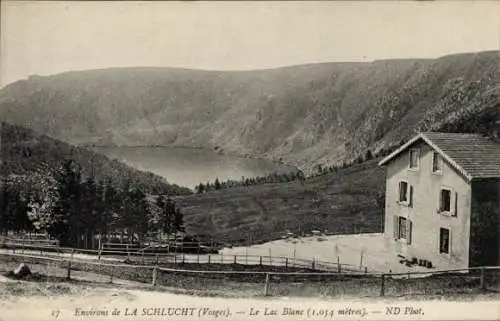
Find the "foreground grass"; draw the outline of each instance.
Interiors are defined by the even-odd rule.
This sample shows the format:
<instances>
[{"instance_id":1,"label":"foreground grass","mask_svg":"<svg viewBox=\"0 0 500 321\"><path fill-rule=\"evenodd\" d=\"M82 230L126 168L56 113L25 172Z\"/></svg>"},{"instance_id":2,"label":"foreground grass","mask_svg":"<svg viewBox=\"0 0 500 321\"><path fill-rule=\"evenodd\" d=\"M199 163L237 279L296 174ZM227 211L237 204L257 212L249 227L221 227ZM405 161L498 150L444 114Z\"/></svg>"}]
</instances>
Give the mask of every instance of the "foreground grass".
<instances>
[{"instance_id":1,"label":"foreground grass","mask_svg":"<svg viewBox=\"0 0 500 321\"><path fill-rule=\"evenodd\" d=\"M246 244L249 240L252 244L261 243L281 238L287 230L301 234L317 229L322 231L327 230L331 234L341 234L383 232L383 199L385 191L385 181L384 170L377 166L377 160L373 160L320 176L310 178L303 182L294 182L257 185L259 186L238 187L201 194L180 197L175 200L183 211L189 233L197 234L207 239L214 238L238 245Z\"/></svg>"}]
</instances>

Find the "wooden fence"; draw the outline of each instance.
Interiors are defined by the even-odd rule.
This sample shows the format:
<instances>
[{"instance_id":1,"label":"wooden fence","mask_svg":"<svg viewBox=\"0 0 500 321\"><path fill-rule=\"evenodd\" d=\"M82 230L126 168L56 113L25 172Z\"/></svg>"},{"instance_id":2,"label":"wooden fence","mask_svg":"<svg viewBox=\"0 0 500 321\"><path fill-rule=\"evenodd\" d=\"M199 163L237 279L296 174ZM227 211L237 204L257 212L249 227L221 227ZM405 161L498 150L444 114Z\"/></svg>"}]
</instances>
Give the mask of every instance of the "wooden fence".
<instances>
[{"instance_id":1,"label":"wooden fence","mask_svg":"<svg viewBox=\"0 0 500 321\"><path fill-rule=\"evenodd\" d=\"M0 256L8 257L17 262L24 262L36 265L52 264L61 271L66 271L63 276L60 271L58 276L68 279L72 279L74 270L79 273L83 271L108 276L108 283L118 282L117 277L146 284L150 283L152 287L164 286L185 288L198 290L223 289L228 290L246 288L255 292L259 287L263 296L280 295L292 295L311 288L324 295L333 294L375 297L380 296L430 295L443 295L461 293L476 293L488 291L496 292L500 291L499 285L500 277L500 267L496 266L432 272L419 272L392 274L387 274L351 272L328 272L324 271L308 272L231 271L195 270L163 267L158 264L127 264L119 262L91 260L86 260L76 257L74 252L67 257L49 257L45 251L42 255L14 253L0 253Z\"/></svg>"},{"instance_id":2,"label":"wooden fence","mask_svg":"<svg viewBox=\"0 0 500 321\"><path fill-rule=\"evenodd\" d=\"M330 262L321 260L272 256L240 255L208 254L164 253L147 252L142 249L129 247L125 248L106 248L104 247L99 250L93 250L59 247L56 242L48 242L38 245L30 242L26 243L19 239L8 239L1 243L4 249L10 250L14 253L29 254L37 253L56 256L60 256L78 254L85 254L91 256L95 260L110 260L115 261L119 259L125 260L142 264L172 264L176 265L181 264L229 264L269 266L281 266L287 268L304 269L324 271L347 272L357 272L368 273L368 269L364 266L357 266L341 263L340 258L335 262Z\"/></svg>"}]
</instances>

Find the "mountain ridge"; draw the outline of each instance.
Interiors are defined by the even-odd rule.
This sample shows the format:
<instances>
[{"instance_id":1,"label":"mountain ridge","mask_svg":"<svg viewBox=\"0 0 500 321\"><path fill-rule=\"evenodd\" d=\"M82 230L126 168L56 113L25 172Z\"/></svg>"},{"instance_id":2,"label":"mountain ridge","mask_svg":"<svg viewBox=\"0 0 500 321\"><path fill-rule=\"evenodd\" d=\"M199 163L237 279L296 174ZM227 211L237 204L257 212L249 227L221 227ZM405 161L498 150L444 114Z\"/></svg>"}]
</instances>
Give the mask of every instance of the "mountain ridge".
<instances>
[{"instance_id":1,"label":"mountain ridge","mask_svg":"<svg viewBox=\"0 0 500 321\"><path fill-rule=\"evenodd\" d=\"M478 117L498 118L500 90L500 50L476 53L456 54L435 59L412 59L378 60L371 62L321 63L249 71L221 71L186 69L163 67L130 67L68 72L52 76L36 76L7 86L0 90L0 118L19 124L29 123L34 130L76 144L142 145L185 146L218 150L222 153L275 159L304 168L320 164L331 164L351 161L370 150L374 154L392 147L420 131L460 129L460 125ZM471 131L481 130L477 127L469 126Z\"/></svg>"}]
</instances>

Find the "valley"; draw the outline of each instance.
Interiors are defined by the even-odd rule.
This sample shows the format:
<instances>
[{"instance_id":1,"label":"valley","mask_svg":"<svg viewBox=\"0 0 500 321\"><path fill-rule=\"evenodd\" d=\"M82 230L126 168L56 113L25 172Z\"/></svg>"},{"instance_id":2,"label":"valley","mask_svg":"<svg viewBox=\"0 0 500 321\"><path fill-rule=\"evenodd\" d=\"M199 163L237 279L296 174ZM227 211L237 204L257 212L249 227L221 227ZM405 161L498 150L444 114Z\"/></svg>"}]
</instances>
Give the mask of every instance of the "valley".
<instances>
[{"instance_id":1,"label":"valley","mask_svg":"<svg viewBox=\"0 0 500 321\"><path fill-rule=\"evenodd\" d=\"M117 68L71 72L45 77L37 76L11 84L0 90L0 119L21 125L26 125L39 132L74 144L90 146L180 146L216 150L220 153L280 160L303 169L310 169L318 164L327 165L352 161L369 150L374 154L397 145L418 131L438 130L485 131L484 123L498 116L500 87L500 51L489 51L477 53L456 54L434 59L407 59L352 63L323 63L253 71L211 71L168 68ZM462 124L476 118L479 122L466 128Z\"/></svg>"},{"instance_id":2,"label":"valley","mask_svg":"<svg viewBox=\"0 0 500 321\"><path fill-rule=\"evenodd\" d=\"M279 239L288 231L303 235L317 229L332 234L348 234L364 232L381 232L384 201L384 172L376 162L418 131L433 130L490 134L500 114L500 51L451 55L435 59L386 60L362 63L323 63L257 71L225 72L166 68L118 68L72 72L46 77L34 77L11 84L0 90L0 119L23 126L44 136L43 144L29 152L42 153L41 159L27 157L26 152L12 144L8 152L17 172L31 171L62 155L56 146L67 144L84 147L72 147L88 175L93 169L92 164L100 153L125 162L130 167L155 173L137 172L134 177L148 177L149 182L142 180L140 185L155 195L160 180L174 184L167 194L173 197L184 213L187 232L203 239L215 238L231 244L259 243ZM304 180L272 180L195 194L175 184L191 188L201 182L259 176L296 168L303 170L311 177ZM100 174L119 165L115 159L112 167L98 165ZM121 172L112 169L112 176L120 181ZM333 170L318 171L319 166Z\"/></svg>"}]
</instances>

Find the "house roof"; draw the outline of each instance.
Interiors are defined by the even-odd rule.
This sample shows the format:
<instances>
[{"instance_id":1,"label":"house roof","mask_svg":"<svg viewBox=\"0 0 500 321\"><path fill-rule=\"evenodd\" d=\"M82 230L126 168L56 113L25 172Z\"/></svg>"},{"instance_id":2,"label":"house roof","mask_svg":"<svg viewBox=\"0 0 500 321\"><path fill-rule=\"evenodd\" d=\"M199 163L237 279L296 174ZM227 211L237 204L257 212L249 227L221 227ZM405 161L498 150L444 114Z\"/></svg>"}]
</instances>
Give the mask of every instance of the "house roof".
<instances>
[{"instance_id":1,"label":"house roof","mask_svg":"<svg viewBox=\"0 0 500 321\"><path fill-rule=\"evenodd\" d=\"M484 178L500 178L500 143L479 134L446 133L436 132L425 132L416 136L379 162L380 167L388 163L402 152L418 141L423 140L437 152L457 170L470 180Z\"/></svg>"}]
</instances>

